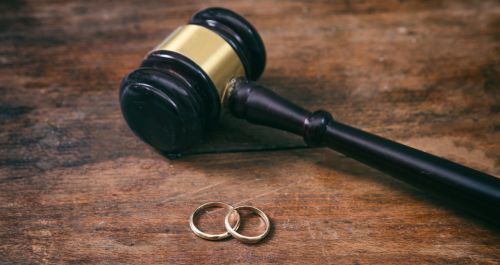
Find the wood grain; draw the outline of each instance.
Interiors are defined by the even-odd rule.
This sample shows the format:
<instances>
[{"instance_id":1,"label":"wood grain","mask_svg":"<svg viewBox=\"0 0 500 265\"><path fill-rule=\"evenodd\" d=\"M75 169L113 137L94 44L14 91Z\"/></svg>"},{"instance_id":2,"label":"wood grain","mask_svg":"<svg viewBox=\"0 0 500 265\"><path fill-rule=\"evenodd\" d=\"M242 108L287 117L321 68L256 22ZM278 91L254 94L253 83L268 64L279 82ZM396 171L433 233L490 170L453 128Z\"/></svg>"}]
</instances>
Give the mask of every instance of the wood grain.
<instances>
[{"instance_id":1,"label":"wood grain","mask_svg":"<svg viewBox=\"0 0 500 265\"><path fill-rule=\"evenodd\" d=\"M251 21L262 35L268 51L268 65L261 82L288 98L311 109L326 108L339 120L498 176L500 171L500 3L496 1L279 1L183 1L0 1L0 264L65 263L90 264L143 263L276 264L500 264L500 238L498 229L443 205L421 192L348 158L326 149L305 149L301 139L273 130L248 124L226 116L204 144L193 150L195 154L176 160L167 160L134 137L122 119L117 98L120 79L139 64L143 56L177 26L184 24L195 11L208 6L223 6L239 12ZM233 240L210 242L199 239L190 232L187 220L192 210L202 203L214 200L224 201L236 205L251 204L267 212L274 224L270 236L259 245L245 245Z\"/></svg>"}]
</instances>

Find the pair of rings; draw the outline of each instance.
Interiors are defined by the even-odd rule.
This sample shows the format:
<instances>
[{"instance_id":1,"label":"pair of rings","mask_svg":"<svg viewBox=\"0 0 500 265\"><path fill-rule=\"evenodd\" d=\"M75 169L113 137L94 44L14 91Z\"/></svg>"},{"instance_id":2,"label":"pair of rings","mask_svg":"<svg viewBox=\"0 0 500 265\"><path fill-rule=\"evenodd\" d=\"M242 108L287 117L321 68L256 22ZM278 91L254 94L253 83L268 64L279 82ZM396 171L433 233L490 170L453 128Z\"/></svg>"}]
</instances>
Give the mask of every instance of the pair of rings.
<instances>
[{"instance_id":1,"label":"pair of rings","mask_svg":"<svg viewBox=\"0 0 500 265\"><path fill-rule=\"evenodd\" d=\"M264 212L257 208L252 206L242 206L234 207L228 204L221 202L208 202L198 207L191 215L189 221L190 227L193 232L198 236L204 239L215 241L224 239L232 236L237 239L245 243L256 243L266 237L270 230L270 221L268 217ZM224 220L224 224L226 231L225 233L217 234L211 234L201 231L195 224L194 219L202 210L215 207L224 208L228 210ZM238 228L239 228L241 219L238 210L248 210L258 215L264 221L265 227L265 231L259 235L255 236L246 236L241 234L237 232ZM236 222L231 226L230 219L233 215L236 217Z\"/></svg>"}]
</instances>

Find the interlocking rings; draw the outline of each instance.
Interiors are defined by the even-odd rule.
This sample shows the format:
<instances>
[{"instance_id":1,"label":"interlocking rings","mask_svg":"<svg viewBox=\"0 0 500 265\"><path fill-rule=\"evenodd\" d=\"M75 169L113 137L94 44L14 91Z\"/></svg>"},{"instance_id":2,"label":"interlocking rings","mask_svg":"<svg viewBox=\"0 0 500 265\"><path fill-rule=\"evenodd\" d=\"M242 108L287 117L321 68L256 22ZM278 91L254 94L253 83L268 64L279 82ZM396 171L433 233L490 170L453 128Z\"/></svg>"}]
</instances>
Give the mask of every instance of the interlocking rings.
<instances>
[{"instance_id":1,"label":"interlocking rings","mask_svg":"<svg viewBox=\"0 0 500 265\"><path fill-rule=\"evenodd\" d=\"M256 243L260 241L266 237L270 231L271 225L270 221L267 215L261 210L255 207L251 206L244 206L232 207L232 206L222 202L208 202L198 207L191 215L189 219L189 224L192 231L198 236L204 239L215 241L224 239L232 236L238 240L245 243ZM197 228L194 221L195 217L199 214L201 210L213 207L218 207L228 209L227 213L224 220L224 226L227 232L220 234L211 234L204 232ZM239 229L241 218L238 210L248 210L256 214L263 220L265 227L265 231L259 235L255 236L246 236L239 233L236 231ZM234 214L236 218L236 223L233 225L231 225L230 220Z\"/></svg>"}]
</instances>

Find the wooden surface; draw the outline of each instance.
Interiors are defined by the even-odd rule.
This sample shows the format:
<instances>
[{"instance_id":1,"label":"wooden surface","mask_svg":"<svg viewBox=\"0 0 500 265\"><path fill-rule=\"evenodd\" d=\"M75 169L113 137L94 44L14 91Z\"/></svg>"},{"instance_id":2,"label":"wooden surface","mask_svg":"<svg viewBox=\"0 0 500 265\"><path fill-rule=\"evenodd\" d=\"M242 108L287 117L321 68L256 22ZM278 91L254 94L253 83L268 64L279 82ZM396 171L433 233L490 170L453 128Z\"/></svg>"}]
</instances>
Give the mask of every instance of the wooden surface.
<instances>
[{"instance_id":1,"label":"wooden surface","mask_svg":"<svg viewBox=\"0 0 500 265\"><path fill-rule=\"evenodd\" d=\"M151 150L131 133L122 119L117 98L120 79L139 64L145 53L199 9L210 6L226 6L246 16L261 33L268 51L268 65L261 82L283 95L311 109L326 108L339 120L495 175L500 176L500 3L496 1L248 1L240 2L198 1L116 1L0 1L0 264L61 263L92 264L142 263L229 264L241 263L334 264L500 264L500 238L498 229L436 202L428 195L328 149L304 149L302 141L292 136L225 117L206 143L194 150L196 154L172 161ZM187 221L190 214L198 205L215 199L237 205L250 204L265 210L274 224L269 238L257 245L245 245L233 240L210 242L198 238L190 231Z\"/></svg>"}]
</instances>

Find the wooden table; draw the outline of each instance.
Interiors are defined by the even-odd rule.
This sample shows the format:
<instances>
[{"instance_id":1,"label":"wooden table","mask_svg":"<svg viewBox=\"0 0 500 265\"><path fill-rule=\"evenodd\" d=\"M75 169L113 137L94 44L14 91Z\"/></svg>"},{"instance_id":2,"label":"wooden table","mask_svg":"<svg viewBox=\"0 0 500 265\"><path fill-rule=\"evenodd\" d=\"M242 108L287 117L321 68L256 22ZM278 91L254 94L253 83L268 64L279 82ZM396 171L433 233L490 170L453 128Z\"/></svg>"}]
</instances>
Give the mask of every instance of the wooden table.
<instances>
[{"instance_id":1,"label":"wooden table","mask_svg":"<svg viewBox=\"0 0 500 265\"><path fill-rule=\"evenodd\" d=\"M336 119L495 175L500 175L500 3L496 1L252 1L239 2L169 1L110 1L54 2L46 1L0 1L0 264L65 263L114 264L118 263L255 264L267 263L310 264L498 264L500 260L500 238L498 229L433 200L428 195L328 149L306 149L301 139L273 130L248 124L225 116L206 142L181 159L168 160L148 147L132 134L122 118L117 98L119 83L126 73L137 67L144 55L176 27L184 24L195 11L208 6L224 6L241 13L257 27L267 47L268 65L261 82L307 108L330 110ZM211 242L198 238L190 231L187 221L190 214L198 205L214 199L238 205L253 204L268 213L273 223L272 233L263 243L246 246L235 240Z\"/></svg>"}]
</instances>

